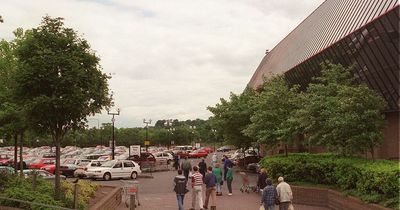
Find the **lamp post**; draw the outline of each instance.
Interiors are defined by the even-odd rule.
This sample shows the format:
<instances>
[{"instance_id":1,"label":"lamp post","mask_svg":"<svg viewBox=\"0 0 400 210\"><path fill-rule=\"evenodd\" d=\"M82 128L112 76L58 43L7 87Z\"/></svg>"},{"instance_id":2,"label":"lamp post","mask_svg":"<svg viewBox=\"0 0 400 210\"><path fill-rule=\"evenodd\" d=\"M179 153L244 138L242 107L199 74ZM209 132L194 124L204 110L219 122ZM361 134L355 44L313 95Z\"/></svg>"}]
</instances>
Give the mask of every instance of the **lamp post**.
<instances>
[{"instance_id":1,"label":"lamp post","mask_svg":"<svg viewBox=\"0 0 400 210\"><path fill-rule=\"evenodd\" d=\"M151 121L151 119L145 120L147 119L143 119L143 123L146 124L146 128L145 126L146 130L146 137L145 141L148 141L148 125L151 124L152 119ZM148 152L148 144L147 146L148 142L145 142L146 146L145 144L146 148L146 152Z\"/></svg>"},{"instance_id":2,"label":"lamp post","mask_svg":"<svg viewBox=\"0 0 400 210\"><path fill-rule=\"evenodd\" d=\"M165 120L165 121L164 125L168 131L168 136L172 136L169 134L173 134L173 131L176 129L172 127L172 123L173 121L172 119L169 119ZM173 141L169 138L168 137L169 142L168 145L168 149L170 149L170 147L173 143Z\"/></svg>"},{"instance_id":3,"label":"lamp post","mask_svg":"<svg viewBox=\"0 0 400 210\"><path fill-rule=\"evenodd\" d=\"M216 152L216 129L212 129L211 132L212 130L214 141L214 152Z\"/></svg>"},{"instance_id":4,"label":"lamp post","mask_svg":"<svg viewBox=\"0 0 400 210\"><path fill-rule=\"evenodd\" d=\"M120 114L120 110L118 107L117 112L113 112L115 113L107 111L108 116L109 115L112 115L112 160L116 159L115 158L115 136L114 129L115 115L119 115Z\"/></svg>"},{"instance_id":5,"label":"lamp post","mask_svg":"<svg viewBox=\"0 0 400 210\"><path fill-rule=\"evenodd\" d=\"M192 131L196 129L196 126L189 126L189 127L191 131L190 130L191 142L192 146L194 146L196 145L193 145L194 135L194 131Z\"/></svg>"}]
</instances>

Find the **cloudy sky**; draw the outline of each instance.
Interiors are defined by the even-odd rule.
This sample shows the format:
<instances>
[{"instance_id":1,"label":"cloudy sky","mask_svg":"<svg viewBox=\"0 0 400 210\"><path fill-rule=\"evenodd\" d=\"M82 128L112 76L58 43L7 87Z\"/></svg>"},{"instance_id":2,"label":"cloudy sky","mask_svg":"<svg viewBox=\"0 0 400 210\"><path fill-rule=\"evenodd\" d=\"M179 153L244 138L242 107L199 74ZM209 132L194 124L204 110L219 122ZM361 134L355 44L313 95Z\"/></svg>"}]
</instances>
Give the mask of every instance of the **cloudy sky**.
<instances>
[{"instance_id":1,"label":"cloudy sky","mask_svg":"<svg viewBox=\"0 0 400 210\"><path fill-rule=\"evenodd\" d=\"M67 26L73 28L86 39L100 58L103 71L113 75L109 83L115 94L115 105L121 109L121 115L116 117L115 126L120 127L142 127L144 118L153 120L164 119L206 119L212 114L206 110L206 106L214 106L221 98L228 98L230 92L239 93L243 90L263 57L266 49L271 49L315 9L324 1L322 0L164 0L5 0L1 0L0 14L5 21L0 26L0 38L9 40L13 38L12 31L19 27L26 29L38 26L42 16L47 14L53 17L63 17ZM89 126L95 126L99 123L110 122L110 117L106 112L89 118Z\"/></svg>"}]
</instances>

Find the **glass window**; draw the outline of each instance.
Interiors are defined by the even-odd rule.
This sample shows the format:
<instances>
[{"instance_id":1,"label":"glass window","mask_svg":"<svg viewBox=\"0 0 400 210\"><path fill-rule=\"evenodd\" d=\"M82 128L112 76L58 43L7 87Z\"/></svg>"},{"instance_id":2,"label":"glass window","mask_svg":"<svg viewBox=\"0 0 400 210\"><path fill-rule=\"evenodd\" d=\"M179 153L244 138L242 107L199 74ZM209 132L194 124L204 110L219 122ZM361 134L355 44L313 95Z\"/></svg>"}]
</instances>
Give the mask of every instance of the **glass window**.
<instances>
[{"instance_id":1,"label":"glass window","mask_svg":"<svg viewBox=\"0 0 400 210\"><path fill-rule=\"evenodd\" d=\"M124 167L134 167L134 164L131 162L128 161L124 162Z\"/></svg>"},{"instance_id":2,"label":"glass window","mask_svg":"<svg viewBox=\"0 0 400 210\"><path fill-rule=\"evenodd\" d=\"M117 162L114 166L113 168L122 168L122 163L121 162Z\"/></svg>"}]
</instances>

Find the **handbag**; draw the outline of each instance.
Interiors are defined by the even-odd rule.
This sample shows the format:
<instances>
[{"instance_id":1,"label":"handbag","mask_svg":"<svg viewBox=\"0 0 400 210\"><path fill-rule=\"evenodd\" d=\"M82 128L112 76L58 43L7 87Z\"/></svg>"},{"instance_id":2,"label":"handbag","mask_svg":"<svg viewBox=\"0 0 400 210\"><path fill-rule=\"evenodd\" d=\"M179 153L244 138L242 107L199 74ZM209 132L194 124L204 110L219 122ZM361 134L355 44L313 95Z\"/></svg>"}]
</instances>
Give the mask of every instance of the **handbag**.
<instances>
[{"instance_id":1,"label":"handbag","mask_svg":"<svg viewBox=\"0 0 400 210\"><path fill-rule=\"evenodd\" d=\"M264 205L262 203L259 209L260 210L265 210Z\"/></svg>"},{"instance_id":2,"label":"handbag","mask_svg":"<svg viewBox=\"0 0 400 210\"><path fill-rule=\"evenodd\" d=\"M280 204L280 200L279 197L276 197L275 200L275 205L279 205Z\"/></svg>"}]
</instances>

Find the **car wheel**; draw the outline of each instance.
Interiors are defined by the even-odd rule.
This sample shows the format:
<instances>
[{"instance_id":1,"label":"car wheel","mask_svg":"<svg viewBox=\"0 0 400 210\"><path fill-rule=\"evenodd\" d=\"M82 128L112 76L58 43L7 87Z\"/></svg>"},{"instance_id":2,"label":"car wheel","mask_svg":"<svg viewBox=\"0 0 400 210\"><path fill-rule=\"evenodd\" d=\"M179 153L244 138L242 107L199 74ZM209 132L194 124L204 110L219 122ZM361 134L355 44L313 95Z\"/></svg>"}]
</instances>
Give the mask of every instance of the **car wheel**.
<instances>
[{"instance_id":1,"label":"car wheel","mask_svg":"<svg viewBox=\"0 0 400 210\"><path fill-rule=\"evenodd\" d=\"M111 174L110 173L106 173L103 175L103 179L106 181L109 181L111 178Z\"/></svg>"},{"instance_id":2,"label":"car wheel","mask_svg":"<svg viewBox=\"0 0 400 210\"><path fill-rule=\"evenodd\" d=\"M131 179L136 179L137 177L137 171L136 173L135 171L131 173Z\"/></svg>"},{"instance_id":3,"label":"car wheel","mask_svg":"<svg viewBox=\"0 0 400 210\"><path fill-rule=\"evenodd\" d=\"M170 165L171 161L172 160L167 160L167 165Z\"/></svg>"}]
</instances>

